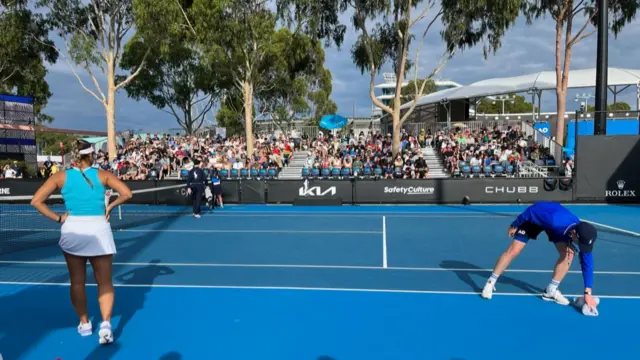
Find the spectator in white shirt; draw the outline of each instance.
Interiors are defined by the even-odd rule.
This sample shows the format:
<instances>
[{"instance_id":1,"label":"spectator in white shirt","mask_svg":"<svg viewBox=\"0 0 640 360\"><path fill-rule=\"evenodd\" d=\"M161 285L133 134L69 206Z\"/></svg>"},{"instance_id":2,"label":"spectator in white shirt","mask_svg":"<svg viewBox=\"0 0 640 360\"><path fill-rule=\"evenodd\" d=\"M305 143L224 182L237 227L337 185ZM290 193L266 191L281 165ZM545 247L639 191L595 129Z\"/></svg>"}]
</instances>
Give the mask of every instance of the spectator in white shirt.
<instances>
[{"instance_id":1,"label":"spectator in white shirt","mask_svg":"<svg viewBox=\"0 0 640 360\"><path fill-rule=\"evenodd\" d=\"M16 172L10 165L6 165L4 168L4 178L7 179L11 179L16 178Z\"/></svg>"}]
</instances>

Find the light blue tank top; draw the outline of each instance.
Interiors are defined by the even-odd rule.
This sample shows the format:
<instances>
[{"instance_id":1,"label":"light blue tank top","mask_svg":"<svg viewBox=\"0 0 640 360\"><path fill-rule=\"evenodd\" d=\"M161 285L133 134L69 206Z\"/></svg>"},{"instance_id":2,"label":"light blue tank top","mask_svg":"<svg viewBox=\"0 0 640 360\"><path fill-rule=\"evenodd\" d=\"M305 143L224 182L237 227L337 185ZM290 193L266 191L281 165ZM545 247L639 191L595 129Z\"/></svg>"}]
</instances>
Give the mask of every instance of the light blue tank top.
<instances>
[{"instance_id":1,"label":"light blue tank top","mask_svg":"<svg viewBox=\"0 0 640 360\"><path fill-rule=\"evenodd\" d=\"M66 170L66 178L65 183L61 190L61 193L67 210L70 216L101 216L105 215L105 188L98 178L98 169L90 168L84 170L84 174L93 183L93 189L83 176L81 170L74 168Z\"/></svg>"}]
</instances>

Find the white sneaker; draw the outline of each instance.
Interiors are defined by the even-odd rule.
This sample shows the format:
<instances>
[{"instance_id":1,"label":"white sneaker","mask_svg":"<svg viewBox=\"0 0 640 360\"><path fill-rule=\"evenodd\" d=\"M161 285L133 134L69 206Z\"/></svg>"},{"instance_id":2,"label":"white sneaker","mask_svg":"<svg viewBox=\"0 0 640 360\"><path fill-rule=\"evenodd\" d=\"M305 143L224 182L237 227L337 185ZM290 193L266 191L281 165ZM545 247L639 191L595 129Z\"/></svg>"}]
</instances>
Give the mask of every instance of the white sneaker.
<instances>
[{"instance_id":1,"label":"white sneaker","mask_svg":"<svg viewBox=\"0 0 640 360\"><path fill-rule=\"evenodd\" d=\"M553 301L561 305L568 305L571 303L570 300L563 296L559 290L556 290L554 294L549 294L546 289L545 291L542 295L542 299L546 301Z\"/></svg>"},{"instance_id":2,"label":"white sneaker","mask_svg":"<svg viewBox=\"0 0 640 360\"><path fill-rule=\"evenodd\" d=\"M77 328L78 333L83 337L92 335L92 323L90 322L86 323L80 323Z\"/></svg>"},{"instance_id":3,"label":"white sneaker","mask_svg":"<svg viewBox=\"0 0 640 360\"><path fill-rule=\"evenodd\" d=\"M99 333L99 344L103 345L113 343L114 339L112 330L110 322L105 321L101 323Z\"/></svg>"},{"instance_id":4,"label":"white sneaker","mask_svg":"<svg viewBox=\"0 0 640 360\"><path fill-rule=\"evenodd\" d=\"M194 214L194 218L198 219L202 217L201 216L200 214Z\"/></svg>"},{"instance_id":5,"label":"white sneaker","mask_svg":"<svg viewBox=\"0 0 640 360\"><path fill-rule=\"evenodd\" d=\"M496 290L494 285L489 283L486 283L483 289L481 296L486 299L491 299L494 291Z\"/></svg>"}]
</instances>

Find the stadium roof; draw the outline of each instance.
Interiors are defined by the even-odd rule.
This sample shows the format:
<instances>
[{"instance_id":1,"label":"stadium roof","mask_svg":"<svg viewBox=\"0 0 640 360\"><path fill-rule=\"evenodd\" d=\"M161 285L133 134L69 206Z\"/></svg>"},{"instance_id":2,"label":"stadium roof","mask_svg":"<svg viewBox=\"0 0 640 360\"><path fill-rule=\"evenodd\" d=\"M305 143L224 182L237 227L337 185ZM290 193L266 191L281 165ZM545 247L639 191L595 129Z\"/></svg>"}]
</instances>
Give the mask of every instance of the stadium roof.
<instances>
[{"instance_id":1,"label":"stadium roof","mask_svg":"<svg viewBox=\"0 0 640 360\"><path fill-rule=\"evenodd\" d=\"M556 76L555 71L548 71L519 76L506 78L497 78L480 81L467 86L448 89L423 96L418 100L417 105L424 105L436 103L446 100L458 100L484 97L505 94L526 92L532 89L543 90L555 90L556 86ZM608 86L634 85L640 83L640 70L623 69L610 67L608 70ZM568 88L584 88L595 87L596 69L592 69L574 70L570 72ZM410 108L411 102L402 105L401 109Z\"/></svg>"}]
</instances>

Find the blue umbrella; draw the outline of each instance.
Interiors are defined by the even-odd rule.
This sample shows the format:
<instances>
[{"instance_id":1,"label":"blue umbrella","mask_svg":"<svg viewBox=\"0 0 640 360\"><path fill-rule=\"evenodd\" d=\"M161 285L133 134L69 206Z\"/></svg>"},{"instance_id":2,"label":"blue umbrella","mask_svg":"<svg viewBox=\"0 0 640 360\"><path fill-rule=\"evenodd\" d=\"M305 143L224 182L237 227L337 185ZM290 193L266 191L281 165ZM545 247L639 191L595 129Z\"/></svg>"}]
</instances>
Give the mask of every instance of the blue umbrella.
<instances>
[{"instance_id":1,"label":"blue umbrella","mask_svg":"<svg viewBox=\"0 0 640 360\"><path fill-rule=\"evenodd\" d=\"M329 130L333 130L342 128L347 125L348 119L342 116L338 115L326 115L322 117L319 125L323 128Z\"/></svg>"}]
</instances>

